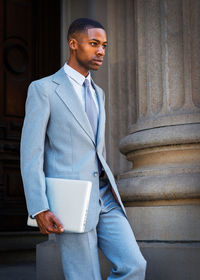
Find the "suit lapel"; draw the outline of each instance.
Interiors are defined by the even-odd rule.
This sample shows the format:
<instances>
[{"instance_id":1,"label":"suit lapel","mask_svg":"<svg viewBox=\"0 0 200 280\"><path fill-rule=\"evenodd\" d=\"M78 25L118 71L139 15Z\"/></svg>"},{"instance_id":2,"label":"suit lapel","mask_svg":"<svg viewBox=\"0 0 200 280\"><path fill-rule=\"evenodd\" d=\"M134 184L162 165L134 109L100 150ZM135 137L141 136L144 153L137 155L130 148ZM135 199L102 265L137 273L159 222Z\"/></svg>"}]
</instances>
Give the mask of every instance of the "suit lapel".
<instances>
[{"instance_id":1,"label":"suit lapel","mask_svg":"<svg viewBox=\"0 0 200 280\"><path fill-rule=\"evenodd\" d=\"M102 136L103 136L102 133L104 133L105 127L104 128L105 120L105 111L104 107L103 94L101 89L95 84L93 80L91 80L92 82L92 84L94 88L97 95L99 107L99 120L98 124L97 139L97 146L101 140Z\"/></svg>"},{"instance_id":2,"label":"suit lapel","mask_svg":"<svg viewBox=\"0 0 200 280\"><path fill-rule=\"evenodd\" d=\"M87 134L91 139L95 145L95 137L88 119L87 115L84 110L73 87L70 82L69 79L65 73L63 67L57 72L56 72L53 78L53 81L59 85L57 86L56 91L57 95L61 98L64 103L68 108L74 116L82 128Z\"/></svg>"}]
</instances>

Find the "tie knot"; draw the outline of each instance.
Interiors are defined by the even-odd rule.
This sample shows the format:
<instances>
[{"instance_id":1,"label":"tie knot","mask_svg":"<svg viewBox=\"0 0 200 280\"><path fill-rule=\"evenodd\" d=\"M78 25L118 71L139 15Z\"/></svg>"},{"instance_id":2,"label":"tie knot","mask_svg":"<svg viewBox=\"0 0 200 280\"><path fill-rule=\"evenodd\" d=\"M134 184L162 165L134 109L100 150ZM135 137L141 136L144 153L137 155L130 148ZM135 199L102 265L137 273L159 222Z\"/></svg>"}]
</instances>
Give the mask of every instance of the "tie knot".
<instances>
[{"instance_id":1,"label":"tie knot","mask_svg":"<svg viewBox=\"0 0 200 280\"><path fill-rule=\"evenodd\" d=\"M89 87L89 80L87 79L86 78L83 84L85 87Z\"/></svg>"}]
</instances>

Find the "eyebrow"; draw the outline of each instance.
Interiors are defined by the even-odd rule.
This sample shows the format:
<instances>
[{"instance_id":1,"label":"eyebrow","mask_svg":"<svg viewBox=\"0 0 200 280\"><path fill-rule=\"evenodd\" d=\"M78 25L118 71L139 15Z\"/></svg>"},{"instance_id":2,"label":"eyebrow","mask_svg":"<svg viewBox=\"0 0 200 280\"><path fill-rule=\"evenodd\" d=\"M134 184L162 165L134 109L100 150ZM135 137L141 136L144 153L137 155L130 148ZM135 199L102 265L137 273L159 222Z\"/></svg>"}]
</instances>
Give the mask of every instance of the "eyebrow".
<instances>
[{"instance_id":1,"label":"eyebrow","mask_svg":"<svg viewBox=\"0 0 200 280\"><path fill-rule=\"evenodd\" d=\"M97 39L93 38L88 40L93 41L95 41L99 43L101 42ZM108 42L106 41L104 42L102 43L104 44L108 44Z\"/></svg>"}]
</instances>

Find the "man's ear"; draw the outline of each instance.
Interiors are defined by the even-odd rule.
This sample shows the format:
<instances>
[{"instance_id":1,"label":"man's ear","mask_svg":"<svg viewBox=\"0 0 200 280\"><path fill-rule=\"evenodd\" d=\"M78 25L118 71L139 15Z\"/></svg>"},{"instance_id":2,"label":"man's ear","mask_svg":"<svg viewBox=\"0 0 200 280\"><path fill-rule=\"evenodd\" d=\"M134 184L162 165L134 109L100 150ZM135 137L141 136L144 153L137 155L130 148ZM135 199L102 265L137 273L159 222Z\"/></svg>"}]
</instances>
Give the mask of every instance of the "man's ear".
<instances>
[{"instance_id":1,"label":"man's ear","mask_svg":"<svg viewBox=\"0 0 200 280\"><path fill-rule=\"evenodd\" d=\"M78 46L78 41L74 38L70 38L68 42L69 48L72 50L76 50Z\"/></svg>"}]
</instances>

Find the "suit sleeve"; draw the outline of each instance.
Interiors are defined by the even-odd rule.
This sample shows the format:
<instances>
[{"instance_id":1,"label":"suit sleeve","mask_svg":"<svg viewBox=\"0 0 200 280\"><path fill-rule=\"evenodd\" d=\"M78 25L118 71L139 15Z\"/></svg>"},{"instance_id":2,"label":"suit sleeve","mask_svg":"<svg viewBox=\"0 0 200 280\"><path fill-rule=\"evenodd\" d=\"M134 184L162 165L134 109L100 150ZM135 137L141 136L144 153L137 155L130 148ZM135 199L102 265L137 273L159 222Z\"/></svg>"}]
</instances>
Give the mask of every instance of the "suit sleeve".
<instances>
[{"instance_id":1,"label":"suit sleeve","mask_svg":"<svg viewBox=\"0 0 200 280\"><path fill-rule=\"evenodd\" d=\"M45 91L42 87L38 82L33 82L29 87L25 110L26 112L22 131L21 142L21 150L20 148L21 156L21 170L26 200L29 215L33 216L37 213L49 209L48 201L46 195L46 190L45 177L43 169L44 159L44 148L46 131L49 118L50 114L50 106L49 102L48 97L45 93Z\"/></svg>"}]
</instances>

